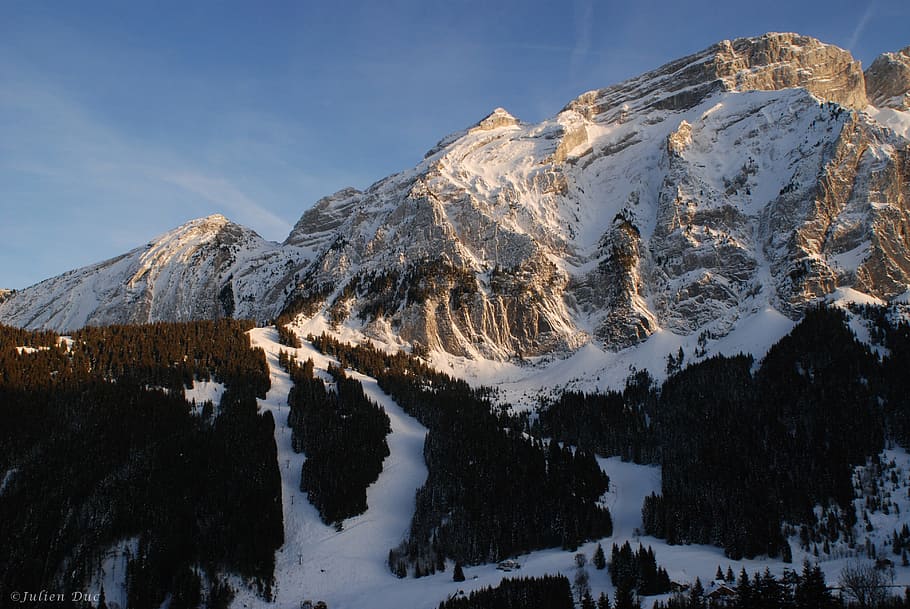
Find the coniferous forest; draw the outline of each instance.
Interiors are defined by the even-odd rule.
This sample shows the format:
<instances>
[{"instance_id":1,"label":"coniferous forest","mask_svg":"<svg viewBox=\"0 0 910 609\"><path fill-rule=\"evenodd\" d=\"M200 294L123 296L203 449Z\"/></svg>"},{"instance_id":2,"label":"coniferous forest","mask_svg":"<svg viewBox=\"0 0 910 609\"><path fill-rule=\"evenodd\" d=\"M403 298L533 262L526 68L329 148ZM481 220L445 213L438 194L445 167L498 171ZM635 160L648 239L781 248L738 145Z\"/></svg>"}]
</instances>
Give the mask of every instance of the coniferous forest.
<instances>
[{"instance_id":1,"label":"coniferous forest","mask_svg":"<svg viewBox=\"0 0 910 609\"><path fill-rule=\"evenodd\" d=\"M375 377L384 391L428 429L423 452L429 476L416 495L414 515L405 541L389 551L389 567L397 576L421 576L445 569L447 561L470 566L546 547L570 548L611 534L610 513L599 502L609 482L594 458L594 453L662 466L662 491L645 499L642 511L645 532L678 543L711 543L734 559L766 554L790 561L789 533L800 526L805 538L853 541L852 469L880 452L890 438L902 444L910 440L910 385L910 328L879 309L857 307L852 314L866 320L876 351L856 340L842 310L815 308L759 362L748 356L712 357L682 367L682 356L675 357L671 376L659 386L646 372L634 372L623 390L599 395L567 392L544 404L533 418L495 404L492 391L439 373L414 356L343 344L327 336L309 337L315 346L341 363L319 379L311 361L279 358L293 379L288 423L295 449L307 453L300 484L326 523L335 524L366 509L366 488L377 479L388 451L389 418L344 370L350 368ZM239 573L269 598L276 552L284 536L272 416L258 413L256 401L270 386L264 352L250 347L247 322L226 321L85 328L65 341L55 334L0 327L0 472L0 585L33 588L82 585L114 543L134 540L127 571L130 608L158 607L168 597L171 607L220 606L232 598L225 574ZM649 549L613 548L609 570L622 600L667 590L668 578ZM524 606L516 598L561 598L562 581L521 580L449 602L456 606ZM737 583L738 592L755 604L767 594L791 594L794 602L818 588L818 574L808 567L785 582L761 577ZM215 380L227 386L218 408L188 404L181 391L199 380ZM707 606L697 591L669 600L668 607ZM282 341L292 346L296 337L286 332ZM823 505L823 522L813 509Z\"/></svg>"},{"instance_id":2,"label":"coniferous forest","mask_svg":"<svg viewBox=\"0 0 910 609\"><path fill-rule=\"evenodd\" d=\"M227 605L232 595L222 576L228 572L241 574L268 596L273 575L274 552L283 542L282 505L271 414L258 414L256 399L270 386L264 354L250 347L246 323L227 321L90 328L75 333L69 345L54 335L0 327L0 471L6 472L0 502L0 581L1 589L80 589L112 545L133 538L136 545L127 565L129 607L136 609L158 607L171 594L171 607L196 607L204 593L211 606ZM196 379L214 379L227 385L217 416L213 408L195 409L178 391Z\"/></svg>"},{"instance_id":3,"label":"coniferous forest","mask_svg":"<svg viewBox=\"0 0 910 609\"><path fill-rule=\"evenodd\" d=\"M314 376L312 359L300 364L282 352L281 359L294 383L288 398L290 409L288 424L291 428L294 451L306 453L301 478L301 490L307 492L309 501L317 508L323 521L340 527L344 519L364 512L367 508L366 488L378 478L382 470L382 462L390 453L385 437L391 431L389 419L384 410L366 397L359 382L345 375L342 369L330 365L328 372L334 379L334 391L327 391L324 382Z\"/></svg>"},{"instance_id":4,"label":"coniferous forest","mask_svg":"<svg viewBox=\"0 0 910 609\"><path fill-rule=\"evenodd\" d=\"M609 511L596 503L608 487L608 479L599 468L591 453L563 448L554 442L548 445L525 436L515 420L492 406L487 389L473 389L465 382L434 371L415 358L402 354L390 355L369 346L351 347L324 335L310 338L319 349L338 358L342 366L354 368L377 379L380 385L405 410L429 429L423 454L429 471L426 483L419 489L408 539L389 553L390 569L403 578L409 571L418 576L444 569L447 558L466 565L492 561L536 549L557 546L573 548L585 540L609 535L613 529Z\"/></svg>"},{"instance_id":5,"label":"coniferous forest","mask_svg":"<svg viewBox=\"0 0 910 609\"><path fill-rule=\"evenodd\" d=\"M454 598L439 604L439 609L528 609L538 607L550 609L573 609L574 605L569 580L563 576L546 576L539 578L504 579L497 587L489 587L473 592L469 595Z\"/></svg>"},{"instance_id":6,"label":"coniferous forest","mask_svg":"<svg viewBox=\"0 0 910 609\"><path fill-rule=\"evenodd\" d=\"M662 466L662 493L647 498L643 506L644 531L674 543L707 543L721 546L732 559L766 554L790 560L791 548L784 538L783 523L803 525L833 541L840 539L850 542L856 517L852 504L852 468L881 451L887 435L904 442L910 408L905 387L910 351L910 334L905 323L891 324L880 310L857 311L873 321L888 354L881 358L854 337L843 310L819 308L810 310L792 332L772 347L759 365L749 356L708 358L677 371L658 387L641 372L632 377L625 391L602 395L566 394L542 408L534 432L642 463L656 463ZM818 503L829 508L834 520L821 524L812 510Z\"/></svg>"},{"instance_id":7,"label":"coniferous forest","mask_svg":"<svg viewBox=\"0 0 910 609\"><path fill-rule=\"evenodd\" d=\"M653 549L640 546L637 551L633 551L630 544L627 542L620 547L613 543L609 565L609 572L612 582L617 589L626 590L634 590L641 596L660 594L670 591L671 585L669 575L663 568L658 566Z\"/></svg>"}]
</instances>

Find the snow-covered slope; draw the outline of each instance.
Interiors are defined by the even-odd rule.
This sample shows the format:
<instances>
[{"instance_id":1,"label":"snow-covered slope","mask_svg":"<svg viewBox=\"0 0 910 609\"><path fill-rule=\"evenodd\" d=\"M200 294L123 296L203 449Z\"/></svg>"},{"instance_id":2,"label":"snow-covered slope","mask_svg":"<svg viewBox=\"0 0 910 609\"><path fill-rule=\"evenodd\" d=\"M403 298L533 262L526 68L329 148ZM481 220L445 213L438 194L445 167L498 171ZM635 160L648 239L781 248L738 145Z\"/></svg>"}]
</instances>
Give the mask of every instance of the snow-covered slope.
<instances>
[{"instance_id":1,"label":"snow-covered slope","mask_svg":"<svg viewBox=\"0 0 910 609\"><path fill-rule=\"evenodd\" d=\"M52 278L14 294L2 303L1 319L8 324L30 328L51 328L63 331L91 325L214 318L227 316L258 317L282 306L284 295L282 291L296 269L306 261L306 253L298 248L282 248L259 237L255 232L230 222L220 214L189 222L124 255Z\"/></svg>"},{"instance_id":2,"label":"snow-covered slope","mask_svg":"<svg viewBox=\"0 0 910 609\"><path fill-rule=\"evenodd\" d=\"M222 218L198 220L118 259L66 274L17 293L0 305L0 321L28 327L70 328L83 324L235 315L269 319L285 308L335 332L353 331L391 345L418 346L438 356L505 362L586 352L617 352L663 334L668 342L717 342L767 313L795 321L809 302L846 287L886 301L907 291L910 281L910 181L909 113L894 105L879 109L883 75L900 69L899 53L865 76L848 52L795 33L725 41L625 82L579 96L552 119L527 125L500 108L473 126L442 139L417 166L377 182L365 190L346 189L321 200L303 215L283 245L270 243Z\"/></svg>"},{"instance_id":3,"label":"snow-covered slope","mask_svg":"<svg viewBox=\"0 0 910 609\"><path fill-rule=\"evenodd\" d=\"M907 495L910 454L899 448L888 449L880 456L884 467L856 467L857 514L868 513L873 528L867 530L862 520L854 527L857 543L854 548L841 541L815 554L800 547L799 535L792 537L793 561L789 564L765 557L737 560L726 558L721 548L704 545L670 545L664 540L642 534L641 507L645 497L661 489L661 468L624 462L618 457L597 459L601 469L610 476L610 489L604 498L614 522L613 535L586 543L576 550L546 549L515 557L522 568L513 574L497 570L495 563L465 567L466 582L453 582L451 560L444 571L420 578L397 578L387 566L388 550L405 537L414 508L414 492L428 476L422 452L426 429L406 413L368 377L348 369L362 384L367 395L385 409L391 419L390 451L378 480L368 488L368 510L345 521L341 531L324 524L299 487L301 466L306 457L291 450L291 430L287 427L289 376L277 365L280 350L289 351L301 361L312 357L318 375L327 377L326 366L339 363L314 349L307 341L296 351L280 344L274 327L251 330L252 344L265 350L271 373L271 388L260 406L274 415L279 469L282 477L285 542L276 555L274 599L267 601L236 577L231 582L237 593L231 607L297 609L303 600L324 601L333 609L420 607L430 609L450 597L500 583L504 577L563 574L572 581L577 571L575 556L579 551L591 559L599 542L608 553L613 544L629 543L653 548L657 560L674 581L691 583L697 578L709 583L718 567L755 574L768 569L779 577L785 569L799 569L805 559L820 564L830 584L837 582L842 568L855 559L865 560L866 539L895 562L895 584L910 584L910 567L900 566L900 555L890 554L891 534L910 521L910 500ZM112 547L88 589L98 591L103 581L109 599L124 598L125 564L122 553L135 541L126 539ZM590 587L595 597L605 591L612 599L616 591L606 571L599 571L589 564ZM876 508L869 508L864 496L874 494ZM655 598L666 599L668 595L643 599L643 606L649 607Z\"/></svg>"},{"instance_id":4,"label":"snow-covered slope","mask_svg":"<svg viewBox=\"0 0 910 609\"><path fill-rule=\"evenodd\" d=\"M505 359L573 350L589 342L613 350L637 344L661 329L681 334L727 335L740 321L770 307L795 320L807 302L847 285L885 299L904 292L910 270L904 238L907 140L898 132L857 109L867 107L862 73L847 52L808 38L783 33L719 44L630 81L580 96L554 118L537 125L523 124L500 108L472 128L443 139L417 168L376 183L365 192L346 191L323 201L296 226L290 242L311 243L318 238L328 244L296 290L311 307L315 300L332 322L352 325L381 340L393 335L440 352L476 358Z\"/></svg>"}]
</instances>

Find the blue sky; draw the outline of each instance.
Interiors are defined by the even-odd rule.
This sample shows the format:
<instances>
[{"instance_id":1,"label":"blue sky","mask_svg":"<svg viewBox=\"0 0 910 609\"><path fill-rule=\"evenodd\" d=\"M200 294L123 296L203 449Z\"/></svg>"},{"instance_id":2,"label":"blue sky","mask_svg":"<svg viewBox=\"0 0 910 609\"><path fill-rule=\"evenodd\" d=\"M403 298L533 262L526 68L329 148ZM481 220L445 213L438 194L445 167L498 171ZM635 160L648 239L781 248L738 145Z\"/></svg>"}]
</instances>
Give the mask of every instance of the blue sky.
<instances>
[{"instance_id":1,"label":"blue sky","mask_svg":"<svg viewBox=\"0 0 910 609\"><path fill-rule=\"evenodd\" d=\"M218 212L280 242L300 215L319 198L348 185L362 188L387 175L414 165L443 135L470 125L499 105L526 122L546 119L583 91L611 84L724 39L776 31L797 31L849 49L867 66L877 54L910 45L910 3L903 1L853 2L620 2L581 0L562 2L387 1L343 2L53 2L0 0L0 287L21 288L61 272L120 254L190 219Z\"/></svg>"}]
</instances>

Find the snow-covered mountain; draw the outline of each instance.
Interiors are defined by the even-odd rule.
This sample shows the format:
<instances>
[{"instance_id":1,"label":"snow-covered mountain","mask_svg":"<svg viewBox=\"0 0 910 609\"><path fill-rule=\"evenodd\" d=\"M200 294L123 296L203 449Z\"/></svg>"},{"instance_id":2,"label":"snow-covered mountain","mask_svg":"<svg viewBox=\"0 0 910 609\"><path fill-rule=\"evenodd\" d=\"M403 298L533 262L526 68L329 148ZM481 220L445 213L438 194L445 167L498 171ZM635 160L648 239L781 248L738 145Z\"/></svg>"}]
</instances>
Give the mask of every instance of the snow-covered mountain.
<instances>
[{"instance_id":1,"label":"snow-covered mountain","mask_svg":"<svg viewBox=\"0 0 910 609\"><path fill-rule=\"evenodd\" d=\"M379 181L363 191L348 188L323 199L304 214L283 244L270 243L219 216L194 221L121 257L59 276L18 292L0 304L0 322L32 328L72 329L85 324L231 316L271 319L285 309L382 339L399 340L449 354L496 360L574 351L589 343L612 351L636 344L662 329L681 335L725 336L755 312L771 309L795 320L807 303L845 287L886 301L905 293L910 285L910 114L907 110L908 50L879 57L865 74L847 51L797 34L771 34L721 43L627 81L581 95L550 120L527 125L500 108L470 128L443 138L416 167Z\"/></svg>"},{"instance_id":2,"label":"snow-covered mountain","mask_svg":"<svg viewBox=\"0 0 910 609\"><path fill-rule=\"evenodd\" d=\"M254 232L231 222L220 214L192 221L159 237L147 244L115 258L49 279L20 292L15 292L3 304L2 318L12 324L30 328L75 329L87 325L215 318L228 316L255 317L266 302L282 303L285 295L278 286L293 280L293 273L306 259L305 252L297 248L284 248L264 240Z\"/></svg>"}]
</instances>

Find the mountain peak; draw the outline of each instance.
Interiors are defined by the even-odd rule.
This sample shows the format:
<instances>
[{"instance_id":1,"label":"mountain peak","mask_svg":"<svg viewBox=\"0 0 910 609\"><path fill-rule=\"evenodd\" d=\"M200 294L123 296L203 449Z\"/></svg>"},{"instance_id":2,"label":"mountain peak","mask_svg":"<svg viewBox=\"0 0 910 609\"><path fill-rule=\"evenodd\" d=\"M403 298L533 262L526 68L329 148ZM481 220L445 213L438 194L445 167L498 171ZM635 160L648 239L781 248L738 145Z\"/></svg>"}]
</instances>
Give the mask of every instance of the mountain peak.
<instances>
[{"instance_id":1,"label":"mountain peak","mask_svg":"<svg viewBox=\"0 0 910 609\"><path fill-rule=\"evenodd\" d=\"M524 124L500 107L475 124L443 139L423 162L359 191L351 187L322 199L304 213L283 245L269 243L218 214L192 221L119 258L63 275L10 296L0 307L0 320L30 327L74 328L85 324L232 315L266 319L300 313L318 325L345 326L392 345L409 343L459 356L504 359L567 353L590 341L610 349L628 348L665 329L679 336L725 336L746 319L768 309L796 320L808 302L844 287L885 300L906 292L910 282L910 257L899 219L907 215L903 165L908 141L871 113L842 111L867 105L864 75L849 52L796 33L770 33L758 37L727 40L622 83L581 95L565 112L536 124ZM886 55L878 64L900 70L907 52Z\"/></svg>"},{"instance_id":2,"label":"mountain peak","mask_svg":"<svg viewBox=\"0 0 910 609\"><path fill-rule=\"evenodd\" d=\"M347 187L319 200L301 216L286 239L285 244L301 246L314 247L320 244L326 239L331 238L332 232L341 225L348 216L362 192L352 187Z\"/></svg>"},{"instance_id":3,"label":"mountain peak","mask_svg":"<svg viewBox=\"0 0 910 609\"><path fill-rule=\"evenodd\" d=\"M910 110L910 46L893 53L884 53L875 59L865 74L866 90L870 103L881 108L888 107L900 110Z\"/></svg>"},{"instance_id":4,"label":"mountain peak","mask_svg":"<svg viewBox=\"0 0 910 609\"><path fill-rule=\"evenodd\" d=\"M520 121L502 107L496 107L493 111L480 121L473 126L469 131L479 131L490 130L502 127L518 125Z\"/></svg>"},{"instance_id":5,"label":"mountain peak","mask_svg":"<svg viewBox=\"0 0 910 609\"><path fill-rule=\"evenodd\" d=\"M717 75L724 83L727 90L737 91L760 90L776 90L798 87L806 89L817 97L856 109L863 109L866 105L864 81L860 63L853 58L849 51L822 42L815 38L794 33L768 33L761 36L724 41L714 46L714 69Z\"/></svg>"},{"instance_id":6,"label":"mountain peak","mask_svg":"<svg viewBox=\"0 0 910 609\"><path fill-rule=\"evenodd\" d=\"M194 219L187 222L179 228L199 228L211 230L219 230L230 224L232 224L228 218L218 212L204 217Z\"/></svg>"},{"instance_id":7,"label":"mountain peak","mask_svg":"<svg viewBox=\"0 0 910 609\"><path fill-rule=\"evenodd\" d=\"M587 92L571 102L565 109L577 111L590 120L613 122L632 112L650 110L681 110L693 107L712 94L721 91L773 91L792 88L804 88L820 99L834 102L853 109L863 109L867 104L864 80L860 64L849 52L811 37L793 33L768 33L761 36L722 41L699 52L668 63L654 70L610 87Z\"/></svg>"}]
</instances>

